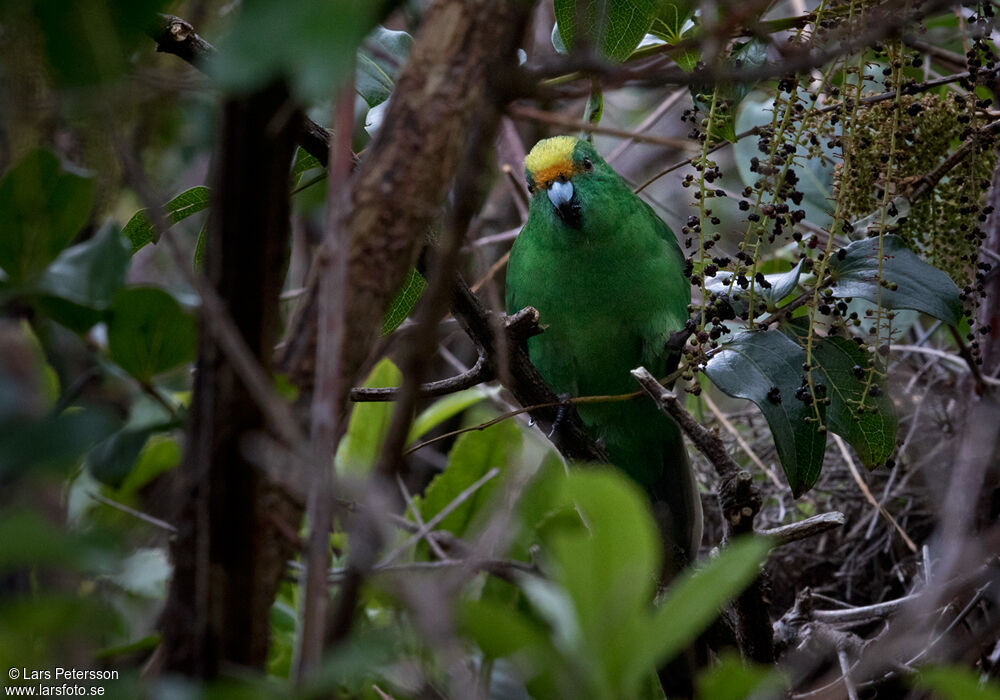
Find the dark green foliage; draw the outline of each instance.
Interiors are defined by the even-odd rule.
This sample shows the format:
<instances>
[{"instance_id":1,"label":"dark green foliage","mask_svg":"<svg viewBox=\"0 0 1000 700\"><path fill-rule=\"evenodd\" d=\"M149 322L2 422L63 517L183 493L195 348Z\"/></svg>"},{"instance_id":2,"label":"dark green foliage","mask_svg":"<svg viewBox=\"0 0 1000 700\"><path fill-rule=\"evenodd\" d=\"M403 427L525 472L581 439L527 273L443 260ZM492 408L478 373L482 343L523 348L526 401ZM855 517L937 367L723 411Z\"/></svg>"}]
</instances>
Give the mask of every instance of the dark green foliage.
<instances>
[{"instance_id":1,"label":"dark green foliage","mask_svg":"<svg viewBox=\"0 0 1000 700\"><path fill-rule=\"evenodd\" d=\"M92 206L95 185L90 177L64 169L55 155L48 150L36 150L29 154L7 172L0 184L0 260L0 265L11 283L26 283L37 275L65 248L87 223Z\"/></svg>"},{"instance_id":2,"label":"dark green foliage","mask_svg":"<svg viewBox=\"0 0 1000 700\"><path fill-rule=\"evenodd\" d=\"M658 16L658 3L653 0L610 0L600 3L596 0L554 0L554 8L560 37L564 46L571 51L585 45L596 50L610 61L620 62L629 57L652 26L654 18Z\"/></svg>"},{"instance_id":3,"label":"dark green foliage","mask_svg":"<svg viewBox=\"0 0 1000 700\"><path fill-rule=\"evenodd\" d=\"M141 382L149 383L155 375L165 372L193 359L195 347L195 318L183 310L173 297L160 288L125 288L116 294L108 319L109 352L111 359Z\"/></svg>"},{"instance_id":4,"label":"dark green foliage","mask_svg":"<svg viewBox=\"0 0 1000 700\"><path fill-rule=\"evenodd\" d=\"M836 297L860 297L888 309L915 309L954 325L960 322L963 311L958 288L948 275L925 262L908 248L901 238L893 235L886 235L853 242L830 260L830 269L834 282L831 288Z\"/></svg>"},{"instance_id":5,"label":"dark green foliage","mask_svg":"<svg viewBox=\"0 0 1000 700\"><path fill-rule=\"evenodd\" d=\"M738 335L721 349L707 364L705 372L717 387L731 396L748 399L754 402L764 414L773 435L778 455L793 493L798 496L812 487L819 475L826 446L826 435L821 429L827 406L815 402L811 392L805 395L802 390L805 379L802 367L806 360L806 351L780 332L773 331L749 332Z\"/></svg>"}]
</instances>

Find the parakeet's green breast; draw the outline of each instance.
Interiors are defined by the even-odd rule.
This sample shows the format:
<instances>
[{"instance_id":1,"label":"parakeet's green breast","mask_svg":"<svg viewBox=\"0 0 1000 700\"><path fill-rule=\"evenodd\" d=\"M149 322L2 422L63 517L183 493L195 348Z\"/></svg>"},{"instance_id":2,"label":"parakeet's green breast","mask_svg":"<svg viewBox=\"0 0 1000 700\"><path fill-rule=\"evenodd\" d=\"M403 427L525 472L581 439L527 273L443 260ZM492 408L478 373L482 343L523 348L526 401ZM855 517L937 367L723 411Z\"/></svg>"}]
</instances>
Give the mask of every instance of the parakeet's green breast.
<instances>
[{"instance_id":1,"label":"parakeet's green breast","mask_svg":"<svg viewBox=\"0 0 1000 700\"><path fill-rule=\"evenodd\" d=\"M528 220L513 246L508 266L506 298L509 313L530 305L538 309L544 333L528 340L529 357L555 392L575 396L631 393L638 388L629 371L642 364L659 377L665 373L669 360L665 345L671 333L682 328L688 316L690 285L683 273L684 260L672 231L585 140L562 136L540 141L525 158L526 178L531 196ZM695 518L700 522L700 503L691 502L693 483L677 426L647 399L577 406L588 431L604 442L612 461L649 490L654 501L667 503L676 540L688 551L697 543L683 541L698 534L688 527Z\"/></svg>"}]
</instances>

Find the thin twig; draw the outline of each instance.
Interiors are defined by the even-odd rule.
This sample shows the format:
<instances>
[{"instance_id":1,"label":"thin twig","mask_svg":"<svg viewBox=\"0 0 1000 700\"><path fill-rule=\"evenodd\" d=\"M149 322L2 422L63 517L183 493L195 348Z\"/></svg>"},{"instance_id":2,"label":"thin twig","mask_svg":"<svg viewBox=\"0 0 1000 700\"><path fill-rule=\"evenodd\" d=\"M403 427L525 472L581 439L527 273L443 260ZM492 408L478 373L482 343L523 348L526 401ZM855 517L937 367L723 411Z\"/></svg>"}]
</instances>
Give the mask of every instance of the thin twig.
<instances>
[{"instance_id":1,"label":"thin twig","mask_svg":"<svg viewBox=\"0 0 1000 700\"><path fill-rule=\"evenodd\" d=\"M420 513L419 509L414 502L409 490L400 475L396 475L396 481L408 510L413 516L416 523L416 533L423 532L426 526ZM427 532L424 538L432 552L437 556L439 560L444 560L448 558L438 542L433 536L434 532Z\"/></svg>"},{"instance_id":2,"label":"thin twig","mask_svg":"<svg viewBox=\"0 0 1000 700\"><path fill-rule=\"evenodd\" d=\"M754 463L758 465L771 481L776 486L780 489L784 489L784 485L779 479L772 469L763 463L732 423L727 419L707 393L703 392L701 396L707 406L716 418L723 426L734 438L738 444Z\"/></svg>"},{"instance_id":3,"label":"thin twig","mask_svg":"<svg viewBox=\"0 0 1000 700\"><path fill-rule=\"evenodd\" d=\"M566 117L562 115L524 106L511 106L508 110L508 114L515 119L541 122L561 127L568 130L576 130L628 139L635 141L681 149L690 150L697 147L693 142L687 140L660 136L603 126L589 122Z\"/></svg>"},{"instance_id":4,"label":"thin twig","mask_svg":"<svg viewBox=\"0 0 1000 700\"><path fill-rule=\"evenodd\" d=\"M422 539L444 519L470 498L484 485L500 473L499 468L493 467L479 479L461 492L447 505L421 527L401 545L384 557L378 566L385 566L390 564Z\"/></svg>"},{"instance_id":5,"label":"thin twig","mask_svg":"<svg viewBox=\"0 0 1000 700\"><path fill-rule=\"evenodd\" d=\"M859 700L857 690L850 678L851 665L847 655L846 649L838 646L837 653L838 661L841 669L844 686L849 700Z\"/></svg>"},{"instance_id":6,"label":"thin twig","mask_svg":"<svg viewBox=\"0 0 1000 700\"><path fill-rule=\"evenodd\" d=\"M920 550L913 541L888 511L879 504L862 478L846 444L838 434L832 434L834 440L842 454L850 472L866 499L897 531L910 551L915 553Z\"/></svg>"},{"instance_id":7,"label":"thin twig","mask_svg":"<svg viewBox=\"0 0 1000 700\"><path fill-rule=\"evenodd\" d=\"M154 517L106 497L97 492L89 491L88 496L96 501L109 506L172 534L177 533L177 528L171 524L163 520Z\"/></svg>"},{"instance_id":8,"label":"thin twig","mask_svg":"<svg viewBox=\"0 0 1000 700\"><path fill-rule=\"evenodd\" d=\"M418 398L431 398L444 395L466 389L495 379L495 375L487 362L481 350L473 367L458 375L441 380L421 384L417 392ZM353 402L378 402L395 401L399 398L401 389L397 387L356 387L351 389L350 397Z\"/></svg>"},{"instance_id":9,"label":"thin twig","mask_svg":"<svg viewBox=\"0 0 1000 700\"><path fill-rule=\"evenodd\" d=\"M381 575L404 574L415 572L433 572L457 568L488 572L509 579L513 578L513 574L520 574L539 575L537 568L530 564L515 560L481 559L469 558L467 559L448 559L425 562L412 562L397 564L379 564L369 572L373 575ZM330 583L335 584L340 583L349 572L341 567L330 570L328 579Z\"/></svg>"},{"instance_id":10,"label":"thin twig","mask_svg":"<svg viewBox=\"0 0 1000 700\"><path fill-rule=\"evenodd\" d=\"M318 336L315 367L315 386L311 404L312 463L307 508L309 531L304 554L305 568L295 669L296 680L301 683L318 664L323 654L330 597L326 579L330 558L329 533L332 527L333 465L335 442L343 427L343 412L340 404L343 349L347 311L344 302L347 274L348 236L345 225L348 186L351 168L351 134L353 130L354 83L349 79L339 90L333 109L333 119L337 127L337 137L331 146L326 232L317 259L320 295L317 310Z\"/></svg>"},{"instance_id":11,"label":"thin twig","mask_svg":"<svg viewBox=\"0 0 1000 700\"><path fill-rule=\"evenodd\" d=\"M758 534L774 539L776 547L818 535L844 525L846 521L845 515L838 511L813 516L797 522L769 529L759 530Z\"/></svg>"}]
</instances>

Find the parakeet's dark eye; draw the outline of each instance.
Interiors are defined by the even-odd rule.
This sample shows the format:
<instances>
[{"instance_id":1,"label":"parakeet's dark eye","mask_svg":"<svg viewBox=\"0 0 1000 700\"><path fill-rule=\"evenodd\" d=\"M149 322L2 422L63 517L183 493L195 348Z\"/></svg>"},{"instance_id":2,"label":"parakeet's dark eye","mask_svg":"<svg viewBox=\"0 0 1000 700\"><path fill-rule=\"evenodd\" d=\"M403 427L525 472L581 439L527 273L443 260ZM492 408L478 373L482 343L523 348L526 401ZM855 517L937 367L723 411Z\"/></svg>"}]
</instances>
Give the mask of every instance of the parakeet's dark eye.
<instances>
[{"instance_id":1,"label":"parakeet's dark eye","mask_svg":"<svg viewBox=\"0 0 1000 700\"><path fill-rule=\"evenodd\" d=\"M585 170L589 172L593 170L593 165L590 159L588 158L584 158L583 162L583 166Z\"/></svg>"},{"instance_id":2,"label":"parakeet's dark eye","mask_svg":"<svg viewBox=\"0 0 1000 700\"><path fill-rule=\"evenodd\" d=\"M529 194L534 194L536 189L534 185L530 183L528 183L527 187Z\"/></svg>"}]
</instances>

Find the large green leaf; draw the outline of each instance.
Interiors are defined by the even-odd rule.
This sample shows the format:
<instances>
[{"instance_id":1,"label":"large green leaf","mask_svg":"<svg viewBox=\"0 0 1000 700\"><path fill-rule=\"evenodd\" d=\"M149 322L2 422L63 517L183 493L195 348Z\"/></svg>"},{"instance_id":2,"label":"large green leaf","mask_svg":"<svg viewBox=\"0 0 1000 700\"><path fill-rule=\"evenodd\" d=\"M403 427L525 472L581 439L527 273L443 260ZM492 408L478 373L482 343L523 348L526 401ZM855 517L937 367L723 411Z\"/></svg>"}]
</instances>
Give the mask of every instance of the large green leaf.
<instances>
[{"instance_id":1,"label":"large green leaf","mask_svg":"<svg viewBox=\"0 0 1000 700\"><path fill-rule=\"evenodd\" d=\"M95 184L91 178L63 169L55 155L46 150L34 150L18 162L0 182L0 265L11 283L19 283L27 281L46 267L64 249L86 224L92 207Z\"/></svg>"},{"instance_id":2,"label":"large green leaf","mask_svg":"<svg viewBox=\"0 0 1000 700\"><path fill-rule=\"evenodd\" d=\"M13 417L0 423L0 479L9 479L21 476L25 472L65 474L79 463L80 459L87 450L115 430L121 423L104 410L88 407L81 410L77 409L38 420L25 417Z\"/></svg>"},{"instance_id":3,"label":"large green leaf","mask_svg":"<svg viewBox=\"0 0 1000 700\"><path fill-rule=\"evenodd\" d=\"M698 697L714 700L743 700L756 697L781 697L786 682L774 667L754 664L747 664L736 653L730 652L723 654L718 664L706 669L699 674L696 684Z\"/></svg>"},{"instance_id":4,"label":"large green leaf","mask_svg":"<svg viewBox=\"0 0 1000 700\"><path fill-rule=\"evenodd\" d=\"M114 295L124 284L130 257L127 244L116 228L109 224L103 227L91 239L66 249L46 269L33 288L40 293L59 298L92 309L103 310L111 305Z\"/></svg>"},{"instance_id":5,"label":"large green leaf","mask_svg":"<svg viewBox=\"0 0 1000 700\"><path fill-rule=\"evenodd\" d=\"M407 441L412 443L435 427L489 397L498 395L501 389L500 387L475 387L447 395L435 401L425 409L415 418L411 427Z\"/></svg>"},{"instance_id":6,"label":"large green leaf","mask_svg":"<svg viewBox=\"0 0 1000 700\"><path fill-rule=\"evenodd\" d=\"M806 359L805 351L780 331L743 332L721 348L707 363L706 374L718 388L730 396L752 400L762 411L774 436L777 453L794 495L798 496L804 493L814 484L820 473L826 444L826 435L820 431L815 418L817 408L822 419L827 408L821 403L815 406L812 400L809 404L797 397L805 378L802 367Z\"/></svg>"},{"instance_id":7,"label":"large green leaf","mask_svg":"<svg viewBox=\"0 0 1000 700\"><path fill-rule=\"evenodd\" d=\"M565 47L572 51L584 43L595 48L608 59L615 62L621 62L628 58L650 30L659 9L657 0L554 0L554 8L559 34ZM582 21L582 27L578 27L578 19Z\"/></svg>"},{"instance_id":8,"label":"large green leaf","mask_svg":"<svg viewBox=\"0 0 1000 700\"><path fill-rule=\"evenodd\" d=\"M608 469L572 470L567 477L554 471L544 500L550 505L576 514L576 518L557 518L545 529L539 561L546 577L519 575L517 582L527 604L515 605L494 596L462 607L462 625L490 658L505 657L515 665L535 697L638 698L648 696L646 683L655 669L695 638L718 614L719 608L753 579L769 545L761 539L736 540L700 572L683 575L668 591L662 607L655 609L651 603L662 550L646 495L619 471Z\"/></svg>"},{"instance_id":9,"label":"large green leaf","mask_svg":"<svg viewBox=\"0 0 1000 700\"><path fill-rule=\"evenodd\" d=\"M406 31L394 31L378 26L367 38L363 47L358 51L357 58L358 63L355 88L357 92L372 109L388 99L391 94L398 74L408 55L414 39Z\"/></svg>"},{"instance_id":10,"label":"large green leaf","mask_svg":"<svg viewBox=\"0 0 1000 700\"><path fill-rule=\"evenodd\" d=\"M959 666L939 666L922 669L913 680L913 684L921 688L932 690L937 696L946 700L1000 700L1000 686L995 681L981 682L980 674L970 669Z\"/></svg>"},{"instance_id":11,"label":"large green leaf","mask_svg":"<svg viewBox=\"0 0 1000 700\"><path fill-rule=\"evenodd\" d=\"M960 324L963 312L959 289L946 273L928 264L908 248L899 236L887 234L882 236L882 284L880 289L878 273L879 265L879 237L874 237L853 242L833 256L830 261L830 271L834 281L831 289L836 297L860 297L889 309L915 309L953 325Z\"/></svg>"},{"instance_id":12,"label":"large green leaf","mask_svg":"<svg viewBox=\"0 0 1000 700\"><path fill-rule=\"evenodd\" d=\"M205 186L197 186L180 193L165 205L163 215L168 224L173 225L186 218L207 208L210 203L210 189ZM129 240L132 246L131 253L133 254L155 239L155 229L145 208L135 213L126 225L122 232Z\"/></svg>"},{"instance_id":13,"label":"large green leaf","mask_svg":"<svg viewBox=\"0 0 1000 700\"><path fill-rule=\"evenodd\" d=\"M897 428L895 407L889 395L886 375L880 367L876 368L871 387L865 393L865 386L871 362L879 362L850 340L840 337L826 337L814 345L812 354L813 362L820 367L827 378L828 394L831 400L826 413L828 428L843 437L854 448L865 465L871 469L885 462L894 451ZM859 402L865 396L864 410L859 413Z\"/></svg>"},{"instance_id":14,"label":"large green leaf","mask_svg":"<svg viewBox=\"0 0 1000 700\"><path fill-rule=\"evenodd\" d=\"M353 406L345 435L338 447L335 458L336 469L339 474L359 476L367 474L378 460L395 408L394 402L360 402ZM391 360L384 358L373 369L362 386L367 387L399 387L402 383L402 374Z\"/></svg>"},{"instance_id":15,"label":"large green leaf","mask_svg":"<svg viewBox=\"0 0 1000 700\"><path fill-rule=\"evenodd\" d=\"M743 537L730 542L715 559L710 560L697 571L689 570L670 586L662 603L647 623L643 638L635 641L635 655L629 668L629 677L635 682L651 667L662 664L672 658L706 628L718 614L719 608L749 585L758 574L760 565L772 545L764 538Z\"/></svg>"},{"instance_id":16,"label":"large green leaf","mask_svg":"<svg viewBox=\"0 0 1000 700\"><path fill-rule=\"evenodd\" d=\"M592 653L602 668L589 671L596 689L621 687L623 698L636 695L627 674L633 661L660 565L661 547L657 530L646 498L637 485L612 469L589 469L573 472L565 483L565 496L575 507L586 527L568 521L565 526L548 528L544 535L549 555L548 567L552 581L567 592L574 608L579 634L579 651Z\"/></svg>"},{"instance_id":17,"label":"large green leaf","mask_svg":"<svg viewBox=\"0 0 1000 700\"><path fill-rule=\"evenodd\" d=\"M130 256L127 243L115 227L109 224L102 228L93 238L64 250L35 283L26 288L35 297L37 305L45 315L78 333L83 333L103 319L105 310L111 305L114 293L124 285Z\"/></svg>"},{"instance_id":18,"label":"large green leaf","mask_svg":"<svg viewBox=\"0 0 1000 700\"><path fill-rule=\"evenodd\" d=\"M196 324L194 316L185 312L174 298L162 289L150 287L121 289L115 296L108 318L108 335L109 353L112 360L139 380L148 383L154 376L192 360L195 352Z\"/></svg>"},{"instance_id":19,"label":"large green leaf","mask_svg":"<svg viewBox=\"0 0 1000 700\"><path fill-rule=\"evenodd\" d=\"M459 494L485 475L492 468L505 470L512 457L521 448L522 436L519 428L514 421L503 421L486 429L462 434L456 441L449 455L447 467L428 485L420 504L420 512L425 522L439 513L455 499ZM466 533L489 498L500 479L494 478L479 489L440 522L437 528L447 530L460 537Z\"/></svg>"}]
</instances>

